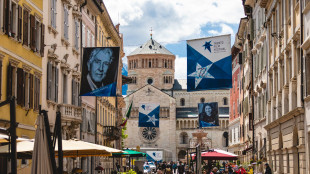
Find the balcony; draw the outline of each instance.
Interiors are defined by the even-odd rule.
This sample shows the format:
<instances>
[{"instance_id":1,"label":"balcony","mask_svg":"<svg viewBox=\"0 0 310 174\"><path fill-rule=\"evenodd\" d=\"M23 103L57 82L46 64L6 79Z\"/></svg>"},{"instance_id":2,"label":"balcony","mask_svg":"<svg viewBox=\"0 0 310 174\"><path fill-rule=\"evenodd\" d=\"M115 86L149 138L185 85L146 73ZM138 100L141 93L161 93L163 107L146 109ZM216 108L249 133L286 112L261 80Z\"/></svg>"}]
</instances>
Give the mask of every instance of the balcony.
<instances>
[{"instance_id":1,"label":"balcony","mask_svg":"<svg viewBox=\"0 0 310 174\"><path fill-rule=\"evenodd\" d=\"M103 129L103 136L106 136L108 139L108 141L112 141L117 140L120 138L121 134L121 133L120 129L114 126L104 126Z\"/></svg>"},{"instance_id":2,"label":"balcony","mask_svg":"<svg viewBox=\"0 0 310 174\"><path fill-rule=\"evenodd\" d=\"M81 107L76 106L68 104L60 104L59 107L61 113L62 119L62 121L75 121L81 123L82 121L82 114L81 109L82 111Z\"/></svg>"}]
</instances>

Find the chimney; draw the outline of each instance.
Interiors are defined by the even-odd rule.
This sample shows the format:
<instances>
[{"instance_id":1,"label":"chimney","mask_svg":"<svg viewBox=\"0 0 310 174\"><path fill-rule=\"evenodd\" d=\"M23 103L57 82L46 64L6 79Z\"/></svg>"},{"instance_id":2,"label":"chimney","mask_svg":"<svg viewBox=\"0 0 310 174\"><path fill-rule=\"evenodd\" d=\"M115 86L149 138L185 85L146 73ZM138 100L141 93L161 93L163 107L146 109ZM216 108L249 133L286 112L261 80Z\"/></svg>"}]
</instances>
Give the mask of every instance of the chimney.
<instances>
[{"instance_id":1,"label":"chimney","mask_svg":"<svg viewBox=\"0 0 310 174\"><path fill-rule=\"evenodd\" d=\"M117 24L115 27L118 33L119 33L119 28L120 24Z\"/></svg>"}]
</instances>

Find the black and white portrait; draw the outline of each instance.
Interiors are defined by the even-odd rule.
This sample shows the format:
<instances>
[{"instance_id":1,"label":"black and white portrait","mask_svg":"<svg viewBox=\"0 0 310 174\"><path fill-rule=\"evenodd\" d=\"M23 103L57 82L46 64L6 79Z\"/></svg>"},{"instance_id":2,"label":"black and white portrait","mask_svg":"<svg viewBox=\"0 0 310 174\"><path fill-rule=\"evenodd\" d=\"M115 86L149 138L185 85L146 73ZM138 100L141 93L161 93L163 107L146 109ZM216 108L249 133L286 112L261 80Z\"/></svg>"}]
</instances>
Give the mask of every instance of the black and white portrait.
<instances>
[{"instance_id":1,"label":"black and white portrait","mask_svg":"<svg viewBox=\"0 0 310 174\"><path fill-rule=\"evenodd\" d=\"M200 103L198 104L199 116L199 121L200 127L218 126L219 125L218 110L218 103L216 102L212 102L210 103Z\"/></svg>"},{"instance_id":2,"label":"black and white portrait","mask_svg":"<svg viewBox=\"0 0 310 174\"><path fill-rule=\"evenodd\" d=\"M111 94L116 86L118 70L119 56L119 47L96 47L92 48L84 48L83 61L81 88L80 95L83 96L111 96Z\"/></svg>"}]
</instances>

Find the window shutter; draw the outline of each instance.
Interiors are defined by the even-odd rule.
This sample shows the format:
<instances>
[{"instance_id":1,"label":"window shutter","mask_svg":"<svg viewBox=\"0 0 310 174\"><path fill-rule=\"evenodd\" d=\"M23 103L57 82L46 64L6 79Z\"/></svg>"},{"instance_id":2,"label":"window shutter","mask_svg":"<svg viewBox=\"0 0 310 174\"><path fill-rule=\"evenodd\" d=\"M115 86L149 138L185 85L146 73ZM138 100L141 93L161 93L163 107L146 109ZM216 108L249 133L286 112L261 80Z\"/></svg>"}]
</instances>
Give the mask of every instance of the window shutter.
<instances>
[{"instance_id":1,"label":"window shutter","mask_svg":"<svg viewBox=\"0 0 310 174\"><path fill-rule=\"evenodd\" d=\"M75 105L75 82L72 78L72 105Z\"/></svg>"},{"instance_id":2,"label":"window shutter","mask_svg":"<svg viewBox=\"0 0 310 174\"><path fill-rule=\"evenodd\" d=\"M45 35L45 26L42 22L41 24L41 39L40 50L40 54L43 58L44 56L44 51L45 43L44 45Z\"/></svg>"},{"instance_id":3,"label":"window shutter","mask_svg":"<svg viewBox=\"0 0 310 174\"><path fill-rule=\"evenodd\" d=\"M26 82L27 74L29 74L23 71L22 75L23 73L22 83L23 87L22 85L22 97L21 101L22 99L21 103L22 101L22 106L26 106L25 101L26 103L26 94L25 96L26 92Z\"/></svg>"},{"instance_id":4,"label":"window shutter","mask_svg":"<svg viewBox=\"0 0 310 174\"><path fill-rule=\"evenodd\" d=\"M13 82L12 80L13 68L10 64L10 62L7 68L7 99L12 96L12 82Z\"/></svg>"},{"instance_id":5,"label":"window shutter","mask_svg":"<svg viewBox=\"0 0 310 174\"><path fill-rule=\"evenodd\" d=\"M23 94L23 69L19 68L17 70L17 104L21 105L22 107L22 103L23 99L22 100Z\"/></svg>"},{"instance_id":6,"label":"window shutter","mask_svg":"<svg viewBox=\"0 0 310 174\"><path fill-rule=\"evenodd\" d=\"M79 89L79 83L78 82L74 82L76 83L75 98L76 96L75 100L77 100L75 102L76 106L79 106L79 97L78 93Z\"/></svg>"},{"instance_id":7,"label":"window shutter","mask_svg":"<svg viewBox=\"0 0 310 174\"><path fill-rule=\"evenodd\" d=\"M18 32L17 39L20 40L22 39L22 8L19 4L18 7Z\"/></svg>"},{"instance_id":8,"label":"window shutter","mask_svg":"<svg viewBox=\"0 0 310 174\"><path fill-rule=\"evenodd\" d=\"M23 21L23 44L28 46L28 17L29 19L28 15L29 17L28 10L27 12L24 8Z\"/></svg>"},{"instance_id":9,"label":"window shutter","mask_svg":"<svg viewBox=\"0 0 310 174\"><path fill-rule=\"evenodd\" d=\"M59 68L55 67L55 78L56 76L55 81L55 102L58 102L58 83L59 75L58 77L59 74L58 69Z\"/></svg>"},{"instance_id":10,"label":"window shutter","mask_svg":"<svg viewBox=\"0 0 310 174\"><path fill-rule=\"evenodd\" d=\"M51 23L52 27L55 27L55 23L54 18L55 20L54 15L55 10L54 12L55 9L54 0L51 0L51 11L50 9L51 15L50 13L51 19Z\"/></svg>"},{"instance_id":11,"label":"window shutter","mask_svg":"<svg viewBox=\"0 0 310 174\"><path fill-rule=\"evenodd\" d=\"M67 29L66 31L67 27L67 15L66 6L64 6L64 38L67 39Z\"/></svg>"},{"instance_id":12,"label":"window shutter","mask_svg":"<svg viewBox=\"0 0 310 174\"><path fill-rule=\"evenodd\" d=\"M37 80L36 81L37 87L36 94L37 92L36 99L36 110L39 110L40 100L40 78L36 78Z\"/></svg>"},{"instance_id":13,"label":"window shutter","mask_svg":"<svg viewBox=\"0 0 310 174\"><path fill-rule=\"evenodd\" d=\"M33 108L33 97L34 91L33 93L34 90L33 89L34 85L33 80L33 75L31 74L29 74L29 108Z\"/></svg>"},{"instance_id":14,"label":"window shutter","mask_svg":"<svg viewBox=\"0 0 310 174\"><path fill-rule=\"evenodd\" d=\"M51 91L52 77L52 65L49 61L47 64L47 99L50 100L51 98Z\"/></svg>"},{"instance_id":15,"label":"window shutter","mask_svg":"<svg viewBox=\"0 0 310 174\"><path fill-rule=\"evenodd\" d=\"M35 35L36 31L35 22L35 17L34 15L30 15L30 47L34 52L36 47L35 40L36 40Z\"/></svg>"},{"instance_id":16,"label":"window shutter","mask_svg":"<svg viewBox=\"0 0 310 174\"><path fill-rule=\"evenodd\" d=\"M7 1L9 0L3 0L3 32L5 32L6 34L7 28L7 24L6 26L7 22L7 15L8 17L7 11L8 7L7 6L8 2Z\"/></svg>"}]
</instances>

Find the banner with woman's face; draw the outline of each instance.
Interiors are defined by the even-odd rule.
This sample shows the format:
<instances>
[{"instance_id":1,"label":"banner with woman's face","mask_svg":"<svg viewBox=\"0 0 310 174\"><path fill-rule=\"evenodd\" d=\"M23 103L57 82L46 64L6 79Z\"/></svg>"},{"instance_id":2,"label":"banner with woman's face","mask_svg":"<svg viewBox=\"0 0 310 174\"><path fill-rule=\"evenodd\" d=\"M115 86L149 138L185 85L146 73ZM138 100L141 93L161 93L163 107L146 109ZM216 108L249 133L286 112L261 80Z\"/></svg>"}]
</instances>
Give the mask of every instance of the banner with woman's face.
<instances>
[{"instance_id":1,"label":"banner with woman's face","mask_svg":"<svg viewBox=\"0 0 310 174\"><path fill-rule=\"evenodd\" d=\"M218 103L216 102L212 102L208 103L200 103L198 104L199 118L198 116L199 122L199 127L206 127L215 126L219 126L219 120L218 107Z\"/></svg>"},{"instance_id":2,"label":"banner with woman's face","mask_svg":"<svg viewBox=\"0 0 310 174\"><path fill-rule=\"evenodd\" d=\"M90 48L83 48L83 59L82 76L80 92L80 96L116 96L116 88L118 69L119 59L119 55L120 47L92 47Z\"/></svg>"}]
</instances>

